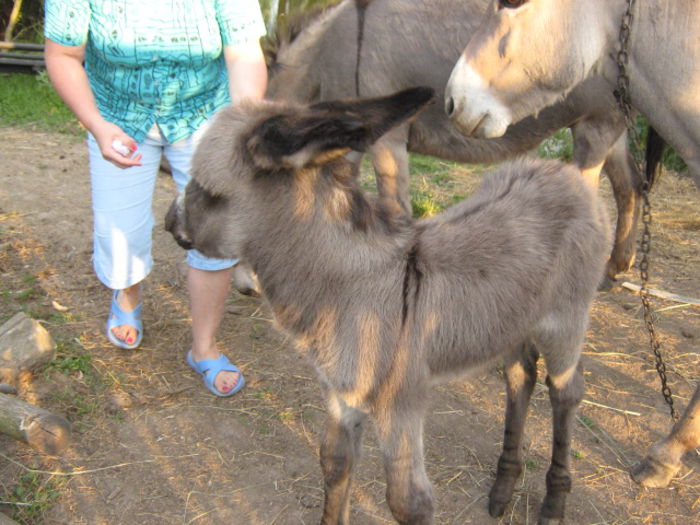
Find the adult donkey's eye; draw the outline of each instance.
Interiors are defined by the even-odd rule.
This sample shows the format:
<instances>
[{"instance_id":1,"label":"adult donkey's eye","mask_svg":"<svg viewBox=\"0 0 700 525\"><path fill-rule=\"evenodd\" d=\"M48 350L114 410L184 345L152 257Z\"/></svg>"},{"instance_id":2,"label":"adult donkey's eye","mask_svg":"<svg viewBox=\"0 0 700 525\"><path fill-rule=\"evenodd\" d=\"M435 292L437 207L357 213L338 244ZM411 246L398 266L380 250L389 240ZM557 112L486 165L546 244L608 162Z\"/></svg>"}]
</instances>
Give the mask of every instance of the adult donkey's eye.
<instances>
[{"instance_id":1,"label":"adult donkey's eye","mask_svg":"<svg viewBox=\"0 0 700 525\"><path fill-rule=\"evenodd\" d=\"M528 0L498 0L499 8L507 8L511 9L520 7L521 6L526 3L527 3Z\"/></svg>"}]
</instances>

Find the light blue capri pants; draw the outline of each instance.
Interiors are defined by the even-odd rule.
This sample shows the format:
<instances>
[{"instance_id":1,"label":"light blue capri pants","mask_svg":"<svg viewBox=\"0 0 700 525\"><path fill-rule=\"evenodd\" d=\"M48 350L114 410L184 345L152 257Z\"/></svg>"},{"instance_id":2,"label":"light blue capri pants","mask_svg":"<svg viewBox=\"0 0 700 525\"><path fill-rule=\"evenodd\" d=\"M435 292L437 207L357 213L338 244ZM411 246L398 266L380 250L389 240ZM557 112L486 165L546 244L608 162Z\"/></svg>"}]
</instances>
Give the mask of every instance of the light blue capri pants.
<instances>
[{"instance_id":1,"label":"light blue capri pants","mask_svg":"<svg viewBox=\"0 0 700 525\"><path fill-rule=\"evenodd\" d=\"M142 153L142 165L121 169L103 158L98 145L92 134L88 133L88 148L91 180L94 223L93 240L94 244L93 263L98 279L109 288L120 290L142 281L150 272L153 266L152 249L152 230L155 223L152 207L152 201L162 153L168 159L178 191L182 192L190 178L191 158L197 143L207 126L203 126L189 138L170 144L161 136L155 124L143 142L139 143L137 153ZM238 262L234 259L210 259L195 250L188 250L186 260L188 265L196 269L212 271L230 268Z\"/></svg>"}]
</instances>

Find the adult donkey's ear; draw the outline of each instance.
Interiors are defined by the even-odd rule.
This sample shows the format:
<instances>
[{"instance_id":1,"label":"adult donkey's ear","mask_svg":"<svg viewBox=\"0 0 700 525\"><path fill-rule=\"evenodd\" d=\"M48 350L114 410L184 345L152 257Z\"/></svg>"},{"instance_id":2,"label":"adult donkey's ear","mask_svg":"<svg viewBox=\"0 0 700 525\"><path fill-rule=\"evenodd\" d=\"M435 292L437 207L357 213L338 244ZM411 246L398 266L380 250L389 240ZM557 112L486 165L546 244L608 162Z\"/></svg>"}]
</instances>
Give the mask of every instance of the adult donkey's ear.
<instances>
[{"instance_id":1,"label":"adult donkey's ear","mask_svg":"<svg viewBox=\"0 0 700 525\"><path fill-rule=\"evenodd\" d=\"M324 163L351 150L364 151L390 129L412 117L433 98L433 90L429 88L413 88L389 96L369 99L348 100L320 103L293 113L284 113L268 118L256 127L247 140L247 147L258 167L269 169L290 167L297 168Z\"/></svg>"}]
</instances>

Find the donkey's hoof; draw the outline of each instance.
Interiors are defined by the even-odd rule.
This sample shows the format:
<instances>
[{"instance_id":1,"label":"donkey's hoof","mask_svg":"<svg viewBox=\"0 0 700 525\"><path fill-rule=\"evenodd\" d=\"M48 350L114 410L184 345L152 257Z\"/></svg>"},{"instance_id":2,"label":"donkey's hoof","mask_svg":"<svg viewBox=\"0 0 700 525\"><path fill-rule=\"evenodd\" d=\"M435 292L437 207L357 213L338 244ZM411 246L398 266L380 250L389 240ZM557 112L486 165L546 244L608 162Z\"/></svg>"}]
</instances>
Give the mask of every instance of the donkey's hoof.
<instances>
[{"instance_id":1,"label":"donkey's hoof","mask_svg":"<svg viewBox=\"0 0 700 525\"><path fill-rule=\"evenodd\" d=\"M662 488L666 487L677 472L680 466L676 467L661 463L648 455L643 461L638 464L631 470L630 475L635 482L643 486L650 488Z\"/></svg>"},{"instance_id":2,"label":"donkey's hoof","mask_svg":"<svg viewBox=\"0 0 700 525\"><path fill-rule=\"evenodd\" d=\"M507 507L510 501L501 501L490 498L488 507L489 513L491 517L496 518L500 517L504 514Z\"/></svg>"}]
</instances>

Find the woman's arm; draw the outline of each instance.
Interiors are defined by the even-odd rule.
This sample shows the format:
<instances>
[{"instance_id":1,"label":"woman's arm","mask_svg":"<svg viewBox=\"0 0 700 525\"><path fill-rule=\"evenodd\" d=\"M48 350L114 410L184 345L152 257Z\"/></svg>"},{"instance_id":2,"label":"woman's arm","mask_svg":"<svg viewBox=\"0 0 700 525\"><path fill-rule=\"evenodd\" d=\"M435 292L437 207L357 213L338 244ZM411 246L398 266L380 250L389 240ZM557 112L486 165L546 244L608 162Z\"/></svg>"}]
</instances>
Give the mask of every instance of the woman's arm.
<instances>
[{"instance_id":1,"label":"woman's arm","mask_svg":"<svg viewBox=\"0 0 700 525\"><path fill-rule=\"evenodd\" d=\"M81 123L93 134L99 145L104 158L123 168L140 164L141 154L137 155L132 158L121 155L112 146L113 140L118 140L131 150L135 151L136 143L132 138L122 131L120 127L104 119L99 112L83 63L85 51L85 44L78 46L64 46L46 38L44 55L48 75L54 87L61 98L73 112Z\"/></svg>"},{"instance_id":2,"label":"woman's arm","mask_svg":"<svg viewBox=\"0 0 700 525\"><path fill-rule=\"evenodd\" d=\"M268 79L266 63L262 49L258 40L252 40L247 43L235 46L224 46L224 53L229 79L229 88L232 101L234 105L245 99L262 99L266 93Z\"/></svg>"}]
</instances>

